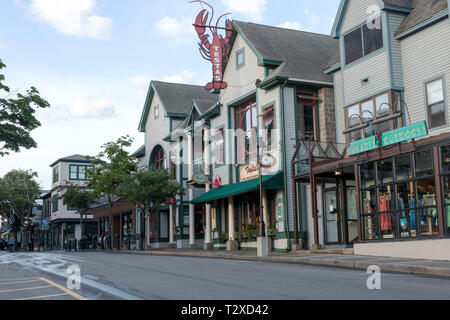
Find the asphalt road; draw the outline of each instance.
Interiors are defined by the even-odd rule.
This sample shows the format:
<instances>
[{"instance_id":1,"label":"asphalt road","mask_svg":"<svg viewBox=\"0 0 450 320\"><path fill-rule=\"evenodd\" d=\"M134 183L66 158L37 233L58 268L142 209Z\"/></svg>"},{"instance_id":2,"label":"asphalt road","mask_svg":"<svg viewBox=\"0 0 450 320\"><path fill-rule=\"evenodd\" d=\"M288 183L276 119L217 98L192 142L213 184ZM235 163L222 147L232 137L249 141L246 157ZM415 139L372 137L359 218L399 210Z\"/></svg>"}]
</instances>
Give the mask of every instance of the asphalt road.
<instances>
[{"instance_id":1,"label":"asphalt road","mask_svg":"<svg viewBox=\"0 0 450 320\"><path fill-rule=\"evenodd\" d=\"M62 298L69 299L84 298L90 300L100 299L153 300L306 300L313 299L336 300L346 299L361 300L401 300L405 299L446 300L450 299L450 280L423 276L382 273L381 278L381 290L368 290L366 281L370 275L361 271L291 264L182 257L167 257L98 253L2 253L0 255L0 299L24 298L32 296L53 296L47 299L59 299L53 295L66 293ZM81 275L81 289L70 289L68 293L49 284L55 284L66 288L69 266L71 271L79 268ZM18 288L43 287L49 285L45 288L33 289L33 295L29 290L7 291ZM48 280L26 283L27 279L42 279ZM21 283L11 284L6 283L17 281ZM47 290L38 294L37 290Z\"/></svg>"}]
</instances>

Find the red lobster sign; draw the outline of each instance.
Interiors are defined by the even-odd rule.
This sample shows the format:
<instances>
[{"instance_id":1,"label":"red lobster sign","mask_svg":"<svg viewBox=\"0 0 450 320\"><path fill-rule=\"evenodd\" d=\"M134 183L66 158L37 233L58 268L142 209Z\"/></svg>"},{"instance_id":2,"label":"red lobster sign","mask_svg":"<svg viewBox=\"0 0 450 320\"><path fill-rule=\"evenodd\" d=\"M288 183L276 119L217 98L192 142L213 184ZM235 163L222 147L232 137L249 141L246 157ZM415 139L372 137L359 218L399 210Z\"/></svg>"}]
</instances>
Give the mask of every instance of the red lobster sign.
<instances>
[{"instance_id":1,"label":"red lobster sign","mask_svg":"<svg viewBox=\"0 0 450 320\"><path fill-rule=\"evenodd\" d=\"M197 33L200 39L199 50L204 59L211 62L213 66L213 81L204 86L206 90L218 90L227 88L227 83L223 81L223 64L228 62L228 57L230 49L230 41L234 30L231 21L227 19L225 23L225 28L218 27L220 20L228 14L225 14L219 17L215 26L211 25L214 15L214 9L207 3L201 0L196 0L189 2L192 3L196 2L208 6L211 10L211 17L208 22L209 13L207 9L202 10L197 17L194 25ZM226 36L225 38L218 33L218 29L226 31ZM207 28L210 29L212 36L212 43L209 39L210 35L205 33Z\"/></svg>"}]
</instances>

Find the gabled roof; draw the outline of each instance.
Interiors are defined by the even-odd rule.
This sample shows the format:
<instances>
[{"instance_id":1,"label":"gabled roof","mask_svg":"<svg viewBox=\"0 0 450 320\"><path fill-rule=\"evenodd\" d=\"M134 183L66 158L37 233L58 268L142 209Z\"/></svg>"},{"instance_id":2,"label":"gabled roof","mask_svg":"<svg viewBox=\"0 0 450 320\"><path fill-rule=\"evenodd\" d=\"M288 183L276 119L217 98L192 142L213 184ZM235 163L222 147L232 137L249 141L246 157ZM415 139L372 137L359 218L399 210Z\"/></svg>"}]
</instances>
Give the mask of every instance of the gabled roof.
<instances>
[{"instance_id":1,"label":"gabled roof","mask_svg":"<svg viewBox=\"0 0 450 320\"><path fill-rule=\"evenodd\" d=\"M418 1L416 0L414 10L405 18L395 34L396 36L411 29L428 20L434 17L434 16L448 8L448 0L422 0Z\"/></svg>"},{"instance_id":2,"label":"gabled roof","mask_svg":"<svg viewBox=\"0 0 450 320\"><path fill-rule=\"evenodd\" d=\"M50 165L50 167L52 167L58 163L61 162L67 162L86 163L90 163L93 161L87 156L85 156L77 154L75 155L74 155L62 158L59 159Z\"/></svg>"},{"instance_id":3,"label":"gabled roof","mask_svg":"<svg viewBox=\"0 0 450 320\"><path fill-rule=\"evenodd\" d=\"M238 21L233 21L236 30L248 43L257 56L259 65L264 65L269 64L277 67L265 80L265 82L276 77L280 78L309 80L313 82L321 82L332 83L332 78L322 72L324 64L329 61L334 52L338 50L339 42L326 35L300 31L246 22Z\"/></svg>"},{"instance_id":4,"label":"gabled roof","mask_svg":"<svg viewBox=\"0 0 450 320\"><path fill-rule=\"evenodd\" d=\"M147 97L141 118L139 129L142 132L144 132L154 94L156 93L163 105L163 107L169 117L174 117L183 118L187 116L192 105L193 100L197 99L200 101L205 100L218 99L213 94L206 90L201 86L183 84L171 83L156 81L152 81L149 88Z\"/></svg>"},{"instance_id":5,"label":"gabled roof","mask_svg":"<svg viewBox=\"0 0 450 320\"><path fill-rule=\"evenodd\" d=\"M140 158L145 156L145 144L142 146L136 151L132 154L133 157Z\"/></svg>"},{"instance_id":6,"label":"gabled roof","mask_svg":"<svg viewBox=\"0 0 450 320\"><path fill-rule=\"evenodd\" d=\"M444 10L448 7L448 0L378 0L379 3L382 10L393 10L402 12L408 16L396 32L398 34L402 33L415 26L424 22L432 17L436 14ZM335 20L331 34L332 37L337 38L340 36L340 30L350 1L358 1L356 0L341 0L340 5Z\"/></svg>"},{"instance_id":7,"label":"gabled roof","mask_svg":"<svg viewBox=\"0 0 450 320\"><path fill-rule=\"evenodd\" d=\"M432 19L441 16L445 19L445 15L442 15L449 6L450 0L378 0L383 3L385 9L392 9L392 7L407 9L405 18L395 33L395 36L400 36L396 39L400 39L404 37L412 30L424 24L423 29L427 26L427 22ZM339 26L344 17L346 8L350 0L342 0L339 9L332 32L332 36L338 37L339 33ZM330 60L325 68L326 72L330 73L336 70L340 67L340 54L338 50L335 55Z\"/></svg>"}]
</instances>

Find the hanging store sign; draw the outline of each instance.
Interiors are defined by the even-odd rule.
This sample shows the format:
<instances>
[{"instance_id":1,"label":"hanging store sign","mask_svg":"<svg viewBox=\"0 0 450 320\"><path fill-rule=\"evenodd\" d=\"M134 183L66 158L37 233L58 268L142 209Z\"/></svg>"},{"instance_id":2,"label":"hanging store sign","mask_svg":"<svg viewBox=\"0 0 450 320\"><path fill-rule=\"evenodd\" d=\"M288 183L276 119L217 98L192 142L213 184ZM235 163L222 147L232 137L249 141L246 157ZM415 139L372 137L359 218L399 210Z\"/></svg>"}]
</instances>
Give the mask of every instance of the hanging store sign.
<instances>
[{"instance_id":1,"label":"hanging store sign","mask_svg":"<svg viewBox=\"0 0 450 320\"><path fill-rule=\"evenodd\" d=\"M259 176L259 166L257 163L253 163L255 164L252 164L241 167L240 172L240 181L243 182L253 180L258 178Z\"/></svg>"},{"instance_id":2,"label":"hanging store sign","mask_svg":"<svg viewBox=\"0 0 450 320\"><path fill-rule=\"evenodd\" d=\"M218 27L218 24L222 18L229 14L222 15L217 21L215 27L212 23L214 16L214 9L206 2L199 0L192 1L205 5L210 8L210 12L206 9L202 10L198 15L194 25L197 33L200 39L199 50L202 57L206 60L212 62L213 80L205 86L205 90L219 90L227 88L227 83L223 81L223 65L228 62L228 57L230 49L230 43L234 30L233 26L231 21L227 19L225 23L225 28ZM210 35L205 33L208 28L212 36L212 43L210 40ZM225 37L219 33L219 30L225 30ZM211 19L207 19L211 13Z\"/></svg>"},{"instance_id":3,"label":"hanging store sign","mask_svg":"<svg viewBox=\"0 0 450 320\"><path fill-rule=\"evenodd\" d=\"M268 153L269 154L264 155L261 160L261 166L264 168L270 168L274 166L276 162L276 158L272 155Z\"/></svg>"},{"instance_id":4,"label":"hanging store sign","mask_svg":"<svg viewBox=\"0 0 450 320\"><path fill-rule=\"evenodd\" d=\"M376 136L373 136L368 138L354 142L353 141L350 145L350 155L354 155L369 151L376 149L379 147L379 142Z\"/></svg>"},{"instance_id":5,"label":"hanging store sign","mask_svg":"<svg viewBox=\"0 0 450 320\"><path fill-rule=\"evenodd\" d=\"M206 175L202 173L197 173L199 174L196 174L192 177L192 181L198 184L205 184L209 181L209 177Z\"/></svg>"},{"instance_id":6,"label":"hanging store sign","mask_svg":"<svg viewBox=\"0 0 450 320\"><path fill-rule=\"evenodd\" d=\"M405 127L384 133L383 132L382 139L382 146L384 147L414 139L428 135L428 131L427 126L425 121Z\"/></svg>"}]
</instances>

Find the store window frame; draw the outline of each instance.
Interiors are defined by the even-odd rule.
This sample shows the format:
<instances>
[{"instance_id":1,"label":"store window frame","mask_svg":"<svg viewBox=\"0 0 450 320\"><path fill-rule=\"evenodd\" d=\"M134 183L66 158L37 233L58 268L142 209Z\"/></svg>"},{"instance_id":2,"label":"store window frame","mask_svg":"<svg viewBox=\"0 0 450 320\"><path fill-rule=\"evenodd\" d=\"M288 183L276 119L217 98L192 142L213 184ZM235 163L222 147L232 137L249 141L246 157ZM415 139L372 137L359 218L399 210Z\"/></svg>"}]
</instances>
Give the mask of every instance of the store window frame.
<instances>
[{"instance_id":1,"label":"store window frame","mask_svg":"<svg viewBox=\"0 0 450 320\"><path fill-rule=\"evenodd\" d=\"M446 197L445 188L445 177L450 181L450 164L445 172L444 170L444 166L443 149L447 147L450 148L450 145L443 145L438 147L439 151L439 169L440 171L439 178L441 181L442 206L443 212L443 220L439 222L443 223L444 228L444 235L448 237L450 236L450 199ZM450 156L448 159L445 163L450 163Z\"/></svg>"},{"instance_id":2,"label":"store window frame","mask_svg":"<svg viewBox=\"0 0 450 320\"><path fill-rule=\"evenodd\" d=\"M388 90L356 103L350 104L344 108L345 124L346 131L352 128L357 127L363 123L363 117L370 112L366 111L365 110L363 114L363 105L368 102L372 100L372 110L370 111L374 121L394 114L393 113L400 111L394 109L394 103L393 99L394 95L394 91ZM393 130L402 126L403 124L401 119L393 119L377 125L372 126L374 131L370 132L368 131L370 127L362 129L346 134L346 139L348 147L351 142L357 141L366 138L373 136L378 128L385 123L389 123L389 129L381 131L381 133ZM379 106L377 106L377 99L387 94L388 96L388 103L390 107L386 106L389 112L379 113L380 108L383 104L383 103ZM355 114L349 115L349 109L353 108L358 105L359 114ZM356 133L359 133L359 138L353 140L351 136ZM353 119L357 119L357 123L353 124L350 124L350 116Z\"/></svg>"},{"instance_id":3,"label":"store window frame","mask_svg":"<svg viewBox=\"0 0 450 320\"><path fill-rule=\"evenodd\" d=\"M437 201L434 206L419 206L419 195L417 185L419 181L433 180L436 188L434 157L432 148L425 148L412 153L399 155L394 157L368 163L374 166L374 184L367 187L362 185L362 176L361 165L358 166L358 171L360 184L359 189L360 195L360 226L362 241L363 242L421 239L431 239L439 237L439 231L435 234L427 235L422 230L421 222L422 216L418 211L423 210L432 209L437 211L438 207ZM399 186L412 183L413 187L414 207L411 207L409 204L402 209L398 208L398 202L395 204L394 209L390 208L389 212L395 219L395 233L394 238L381 238L381 232L380 213L380 198L378 190L382 188L386 188L391 185L392 197L399 197ZM416 177L416 154L421 152L430 152L432 156L431 158L433 171L432 174ZM405 219L399 214L414 211L416 227L416 235L407 237L402 237L401 224L401 219ZM396 163L397 159L401 158L409 155L411 168L410 167L411 176L407 179L398 180L397 177ZM378 183L378 163L381 161L388 161L392 160L392 181L385 183ZM375 216L377 220L377 229L378 238L371 239L367 239L365 221L368 216ZM364 213L364 205L363 201L365 191L375 192L375 204L376 212L371 214ZM440 223L438 215L436 215L436 219ZM410 219L408 225L408 230L411 231L409 223ZM441 191L436 189L436 193Z\"/></svg>"},{"instance_id":4,"label":"store window frame","mask_svg":"<svg viewBox=\"0 0 450 320\"><path fill-rule=\"evenodd\" d=\"M448 114L447 103L446 96L447 98L446 86L445 75L440 76L424 82L424 88L425 108L427 123L429 130L435 130L449 126L448 125ZM445 124L440 124L436 126L432 126L431 115L430 108L441 105L442 103L443 109ZM437 101L430 104L429 101L429 85L439 81L440 81L442 90L442 100Z\"/></svg>"}]
</instances>

